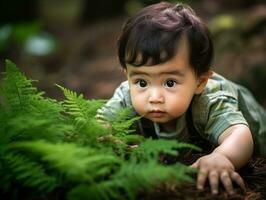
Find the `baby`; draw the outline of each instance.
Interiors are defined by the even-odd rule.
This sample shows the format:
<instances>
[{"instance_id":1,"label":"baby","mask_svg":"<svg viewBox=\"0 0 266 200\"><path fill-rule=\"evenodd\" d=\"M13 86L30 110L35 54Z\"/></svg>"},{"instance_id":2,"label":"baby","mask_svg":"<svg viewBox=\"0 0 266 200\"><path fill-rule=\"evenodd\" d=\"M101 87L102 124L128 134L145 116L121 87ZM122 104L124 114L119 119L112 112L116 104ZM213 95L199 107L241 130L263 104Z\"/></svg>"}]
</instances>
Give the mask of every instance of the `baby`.
<instances>
[{"instance_id":1,"label":"baby","mask_svg":"<svg viewBox=\"0 0 266 200\"><path fill-rule=\"evenodd\" d=\"M214 146L210 154L201 157L191 166L198 169L197 188L203 189L207 180L209 181L212 193L217 195L220 181L230 195L234 193L233 182L244 188L243 178L235 171L245 165L253 154L266 156L266 149L262 146L266 144L266 112L256 101L247 89L228 80L214 72L210 70L213 54L213 44L208 29L202 21L189 6L181 4L174 5L166 2L162 2L147 7L128 20L124 26L118 41L118 56L127 78L116 90L112 98L98 111L97 118L101 120L114 116L117 110L131 106L135 109L133 115L142 117L138 124L138 131L144 135L160 138L174 139L185 142L190 142L191 135L197 135L205 139Z\"/></svg>"}]
</instances>

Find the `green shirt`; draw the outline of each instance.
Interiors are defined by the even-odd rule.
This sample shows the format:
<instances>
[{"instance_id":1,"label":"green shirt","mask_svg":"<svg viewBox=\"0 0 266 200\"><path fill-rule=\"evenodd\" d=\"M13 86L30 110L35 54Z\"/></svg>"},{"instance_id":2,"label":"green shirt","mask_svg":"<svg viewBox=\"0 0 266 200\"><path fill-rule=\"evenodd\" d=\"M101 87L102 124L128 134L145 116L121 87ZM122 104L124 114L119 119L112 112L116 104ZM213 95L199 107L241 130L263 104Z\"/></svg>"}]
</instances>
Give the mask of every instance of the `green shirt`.
<instances>
[{"instance_id":1,"label":"green shirt","mask_svg":"<svg viewBox=\"0 0 266 200\"><path fill-rule=\"evenodd\" d=\"M182 141L188 141L189 135L189 126L193 126L197 133L210 142L215 145L217 145L219 136L228 128L233 125L242 124L248 125L252 133L255 145L255 154L266 156L266 112L257 102L249 91L245 88L226 79L215 72L209 80L203 93L194 96L189 109L191 120L187 120L188 111L177 119L176 131L172 133L161 132L159 124L155 123L151 123L154 128L156 135L160 138L175 138ZM98 110L97 117L103 119L107 117L113 117L117 110L127 107L132 107L128 83L126 80L116 89L112 98L107 102L105 106ZM138 129L143 132L143 127L145 127L145 122L140 121L138 124ZM134 111L133 112L133 116L138 114Z\"/></svg>"}]
</instances>

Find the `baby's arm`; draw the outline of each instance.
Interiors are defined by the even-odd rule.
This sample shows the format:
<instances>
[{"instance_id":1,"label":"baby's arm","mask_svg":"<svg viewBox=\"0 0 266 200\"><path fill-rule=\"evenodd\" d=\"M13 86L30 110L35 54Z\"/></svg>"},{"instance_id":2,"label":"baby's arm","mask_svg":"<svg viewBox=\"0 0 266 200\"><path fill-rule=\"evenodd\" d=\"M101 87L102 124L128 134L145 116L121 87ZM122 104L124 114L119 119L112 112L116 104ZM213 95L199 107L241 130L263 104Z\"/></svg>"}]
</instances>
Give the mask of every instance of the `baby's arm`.
<instances>
[{"instance_id":1,"label":"baby's arm","mask_svg":"<svg viewBox=\"0 0 266 200\"><path fill-rule=\"evenodd\" d=\"M235 172L235 169L238 169L247 163L251 156L253 152L253 141L252 136L250 130L246 125L242 124L237 124L239 125L234 125L225 130L221 135L218 141L219 145L211 154L201 157L191 166L199 169L197 181L197 189L203 189L205 182L208 177L212 192L217 195L218 191L219 182L220 180L229 194L234 194L233 190L232 181L235 181L238 185L244 189L244 184L243 180L237 172Z\"/></svg>"}]
</instances>

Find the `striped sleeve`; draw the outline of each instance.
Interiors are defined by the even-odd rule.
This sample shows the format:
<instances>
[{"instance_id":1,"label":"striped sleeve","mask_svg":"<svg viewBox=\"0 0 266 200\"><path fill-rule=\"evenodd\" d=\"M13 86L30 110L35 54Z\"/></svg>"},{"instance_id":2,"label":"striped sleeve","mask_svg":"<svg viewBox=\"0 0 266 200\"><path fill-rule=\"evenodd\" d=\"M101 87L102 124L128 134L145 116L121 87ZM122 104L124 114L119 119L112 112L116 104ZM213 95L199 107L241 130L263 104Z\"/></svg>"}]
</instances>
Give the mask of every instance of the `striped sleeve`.
<instances>
[{"instance_id":1,"label":"striped sleeve","mask_svg":"<svg viewBox=\"0 0 266 200\"><path fill-rule=\"evenodd\" d=\"M212 98L205 99L200 106L201 108L198 113L198 119L196 120L198 124L197 128L199 132L202 136L210 141L215 144L218 144L219 137L225 130L231 126L238 124L244 124L248 126L248 124L242 113L238 107L238 100L233 97L229 95L219 95Z\"/></svg>"},{"instance_id":2,"label":"striped sleeve","mask_svg":"<svg viewBox=\"0 0 266 200\"><path fill-rule=\"evenodd\" d=\"M116 89L112 98L108 100L108 101L104 106L97 110L96 119L101 122L102 121L107 121L107 119L113 119L118 110L120 110L130 105L127 104L131 104L131 102L129 93L128 84L126 80L125 82L121 83L121 85Z\"/></svg>"}]
</instances>

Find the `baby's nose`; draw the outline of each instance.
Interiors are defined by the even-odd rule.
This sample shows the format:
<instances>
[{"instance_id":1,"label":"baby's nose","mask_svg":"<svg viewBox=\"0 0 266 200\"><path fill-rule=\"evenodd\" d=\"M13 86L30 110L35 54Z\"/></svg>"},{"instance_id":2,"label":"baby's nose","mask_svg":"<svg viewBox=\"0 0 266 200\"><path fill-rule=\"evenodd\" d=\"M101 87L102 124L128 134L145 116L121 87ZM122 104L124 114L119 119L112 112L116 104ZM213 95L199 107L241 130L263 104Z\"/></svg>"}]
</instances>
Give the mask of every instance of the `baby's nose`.
<instances>
[{"instance_id":1,"label":"baby's nose","mask_svg":"<svg viewBox=\"0 0 266 200\"><path fill-rule=\"evenodd\" d=\"M155 89L153 89L150 94L149 98L149 102L152 103L162 103L164 102L164 98L163 94L159 91L161 90Z\"/></svg>"}]
</instances>

